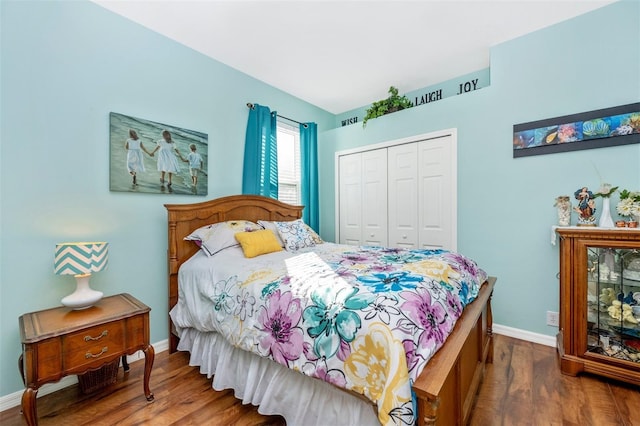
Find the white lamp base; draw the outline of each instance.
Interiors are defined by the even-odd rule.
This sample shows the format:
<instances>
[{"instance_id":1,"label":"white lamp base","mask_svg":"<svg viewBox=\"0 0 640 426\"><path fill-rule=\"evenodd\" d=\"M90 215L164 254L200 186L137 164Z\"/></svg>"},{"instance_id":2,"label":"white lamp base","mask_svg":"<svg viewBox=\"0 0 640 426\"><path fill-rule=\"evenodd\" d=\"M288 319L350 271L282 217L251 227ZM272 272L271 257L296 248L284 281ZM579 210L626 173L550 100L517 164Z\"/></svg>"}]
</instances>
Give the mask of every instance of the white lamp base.
<instances>
[{"instance_id":1,"label":"white lamp base","mask_svg":"<svg viewBox=\"0 0 640 426\"><path fill-rule=\"evenodd\" d=\"M92 306L100 300L103 296L102 292L91 289L89 285L90 274L86 274L82 275L75 275L77 286L75 292L63 298L61 302L63 305L76 310L86 309Z\"/></svg>"}]
</instances>

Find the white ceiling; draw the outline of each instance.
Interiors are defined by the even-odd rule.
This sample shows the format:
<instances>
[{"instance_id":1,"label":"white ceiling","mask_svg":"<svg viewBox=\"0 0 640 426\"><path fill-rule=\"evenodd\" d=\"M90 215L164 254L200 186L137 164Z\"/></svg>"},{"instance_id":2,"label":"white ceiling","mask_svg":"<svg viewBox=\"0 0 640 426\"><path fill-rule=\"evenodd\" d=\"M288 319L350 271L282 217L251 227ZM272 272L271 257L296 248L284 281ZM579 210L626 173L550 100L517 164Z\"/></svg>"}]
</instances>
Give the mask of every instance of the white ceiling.
<instances>
[{"instance_id":1,"label":"white ceiling","mask_svg":"<svg viewBox=\"0 0 640 426\"><path fill-rule=\"evenodd\" d=\"M613 0L512 0L490 1L481 0L347 1L300 1L128 0L92 0L100 5L266 83L335 114L367 105L376 100L386 97L389 86L394 85L403 93L422 88L489 67L489 47L613 3Z\"/></svg>"}]
</instances>

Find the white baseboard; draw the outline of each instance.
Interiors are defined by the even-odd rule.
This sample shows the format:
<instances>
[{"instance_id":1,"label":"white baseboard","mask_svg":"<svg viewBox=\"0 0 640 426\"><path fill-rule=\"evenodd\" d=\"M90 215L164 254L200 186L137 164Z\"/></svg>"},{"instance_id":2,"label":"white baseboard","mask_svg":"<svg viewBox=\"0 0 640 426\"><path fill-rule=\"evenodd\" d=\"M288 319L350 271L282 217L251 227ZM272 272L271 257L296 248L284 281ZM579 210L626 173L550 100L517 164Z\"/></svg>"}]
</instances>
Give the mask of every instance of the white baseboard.
<instances>
[{"instance_id":1,"label":"white baseboard","mask_svg":"<svg viewBox=\"0 0 640 426\"><path fill-rule=\"evenodd\" d=\"M44 384L38 391L37 398L54 392L69 386L76 384L78 380L76 375L63 377L60 381L54 383ZM0 397L0 412L20 405L22 396L24 391L20 390L11 394L5 395ZM152 344L155 353L159 353L168 350L169 345L168 338L159 342ZM127 356L127 362L132 363L144 359L144 354L142 351L138 351L132 355Z\"/></svg>"},{"instance_id":2,"label":"white baseboard","mask_svg":"<svg viewBox=\"0 0 640 426\"><path fill-rule=\"evenodd\" d=\"M556 347L556 336L550 336L510 327L494 323L492 329L493 333L515 338L543 345L552 347Z\"/></svg>"}]
</instances>

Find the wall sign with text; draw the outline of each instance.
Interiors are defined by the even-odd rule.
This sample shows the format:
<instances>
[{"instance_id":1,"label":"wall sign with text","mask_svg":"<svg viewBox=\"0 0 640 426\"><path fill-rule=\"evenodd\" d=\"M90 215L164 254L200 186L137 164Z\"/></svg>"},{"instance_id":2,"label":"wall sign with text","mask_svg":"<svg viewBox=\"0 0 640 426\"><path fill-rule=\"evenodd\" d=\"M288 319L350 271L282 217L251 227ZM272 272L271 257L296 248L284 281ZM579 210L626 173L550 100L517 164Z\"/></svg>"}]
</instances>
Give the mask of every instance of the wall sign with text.
<instances>
[{"instance_id":1,"label":"wall sign with text","mask_svg":"<svg viewBox=\"0 0 640 426\"><path fill-rule=\"evenodd\" d=\"M490 68L486 69L452 79L439 84L412 91L405 94L412 102L414 107L435 102L451 96L455 96L472 92L490 85ZM361 122L366 113L368 106L348 111L337 116L336 126L345 126L355 124Z\"/></svg>"}]
</instances>

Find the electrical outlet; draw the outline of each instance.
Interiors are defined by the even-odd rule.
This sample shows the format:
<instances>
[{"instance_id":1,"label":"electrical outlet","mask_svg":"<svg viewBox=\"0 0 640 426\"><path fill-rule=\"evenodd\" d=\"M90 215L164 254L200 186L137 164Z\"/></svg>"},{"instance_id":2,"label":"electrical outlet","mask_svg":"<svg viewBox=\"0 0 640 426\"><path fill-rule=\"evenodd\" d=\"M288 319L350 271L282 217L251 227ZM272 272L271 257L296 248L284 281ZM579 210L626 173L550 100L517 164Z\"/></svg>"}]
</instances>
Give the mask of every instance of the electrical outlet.
<instances>
[{"instance_id":1,"label":"electrical outlet","mask_svg":"<svg viewBox=\"0 0 640 426\"><path fill-rule=\"evenodd\" d=\"M547 311L546 314L546 324L550 326L554 326L558 327L559 325L559 313L557 312Z\"/></svg>"}]
</instances>

